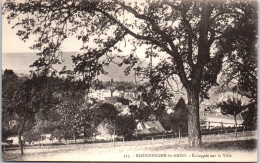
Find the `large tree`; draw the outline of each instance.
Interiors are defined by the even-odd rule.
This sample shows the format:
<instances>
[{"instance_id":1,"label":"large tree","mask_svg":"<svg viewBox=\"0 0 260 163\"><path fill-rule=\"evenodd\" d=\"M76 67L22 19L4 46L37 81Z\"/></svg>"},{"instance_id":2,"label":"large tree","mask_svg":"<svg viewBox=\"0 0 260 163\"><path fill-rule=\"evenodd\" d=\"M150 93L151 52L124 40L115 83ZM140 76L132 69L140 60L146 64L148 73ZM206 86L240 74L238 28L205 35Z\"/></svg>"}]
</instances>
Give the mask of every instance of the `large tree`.
<instances>
[{"instance_id":1,"label":"large tree","mask_svg":"<svg viewBox=\"0 0 260 163\"><path fill-rule=\"evenodd\" d=\"M4 143L5 141L8 137L9 136L13 134L17 134L19 129L19 125L10 125L11 120L15 120L14 114L8 109L8 105L9 105L16 89L21 85L22 81L23 80L19 80L19 77L11 70L5 70L4 73L4 75L2 75L2 139Z\"/></svg>"},{"instance_id":2,"label":"large tree","mask_svg":"<svg viewBox=\"0 0 260 163\"><path fill-rule=\"evenodd\" d=\"M18 137L21 154L23 154L23 147L22 136L26 127L26 123L29 119L33 121L35 115L39 113L43 113L40 115L44 116L49 109L50 108L54 107L55 103L55 99L53 95L53 87L51 87L49 83L50 79L43 77L34 76L30 79L24 80L19 79L17 76L11 75L6 75L6 73L3 77L3 86L2 84L3 92L2 96L3 102L3 119L8 116L12 116L13 120L17 120L19 123ZM9 78L11 78L18 80L15 82ZM10 80L6 80L7 77Z\"/></svg>"},{"instance_id":3,"label":"large tree","mask_svg":"<svg viewBox=\"0 0 260 163\"><path fill-rule=\"evenodd\" d=\"M153 49L153 53L147 54L153 57L160 56L163 61L161 66L168 68L160 73L167 78L173 78L180 80L187 93L188 99L188 141L190 146L199 146L201 143L201 139L199 119L199 99L212 85L216 84L217 75L221 69L223 54L218 50L219 42L224 36L223 34L227 28L232 28L234 23L238 21L235 16L244 14L243 6L247 6L250 9L255 10L251 2L245 1L209 1L203 0L193 1L176 1L166 0L138 2L128 2L119 0L99 1L93 0L89 1L75 0L62 1L58 0L42 0L38 1L27 1L19 3L18 2L8 1L4 4L4 13L8 13L8 20L19 20L15 26L20 26L17 34L25 41L31 35L38 35L36 44L31 47L42 51L38 53L39 58L34 64L38 70L47 73L51 72L52 64L59 63L60 55L60 46L64 39L73 35L87 44L94 42L96 46L87 46L83 43L83 48L86 52L73 59L78 69L73 69L79 74L83 76L86 82L93 78L88 75L95 75L104 72L101 65L111 61L111 55L121 51L122 46L121 41L133 48L128 57L124 59L124 63L129 65L128 70L132 68L137 62L136 49L144 45L149 45L147 51ZM104 62L100 62L104 55L107 60ZM93 65L90 71L89 62ZM151 77L154 73L150 73Z\"/></svg>"}]
</instances>

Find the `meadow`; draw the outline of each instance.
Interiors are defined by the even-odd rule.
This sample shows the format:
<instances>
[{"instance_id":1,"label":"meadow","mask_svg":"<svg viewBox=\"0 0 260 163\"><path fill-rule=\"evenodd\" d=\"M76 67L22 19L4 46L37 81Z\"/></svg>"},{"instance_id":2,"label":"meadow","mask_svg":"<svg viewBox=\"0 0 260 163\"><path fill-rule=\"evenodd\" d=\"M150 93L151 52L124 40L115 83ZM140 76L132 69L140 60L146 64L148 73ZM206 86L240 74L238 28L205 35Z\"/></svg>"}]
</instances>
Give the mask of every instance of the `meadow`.
<instances>
[{"instance_id":1,"label":"meadow","mask_svg":"<svg viewBox=\"0 0 260 163\"><path fill-rule=\"evenodd\" d=\"M257 133L256 131L250 132L242 132L238 133L238 137L236 139L234 133L230 133L221 135L203 135L202 138L203 144L200 148L194 149L187 146L187 137L179 138L156 139L152 140L127 141L123 142L116 142L114 148L112 142L103 143L81 144L56 145L38 146L29 146L24 149L25 154L21 156L18 149L14 150L6 151L2 153L2 160L5 161L222 161L220 162L227 161L257 161Z\"/></svg>"}]
</instances>

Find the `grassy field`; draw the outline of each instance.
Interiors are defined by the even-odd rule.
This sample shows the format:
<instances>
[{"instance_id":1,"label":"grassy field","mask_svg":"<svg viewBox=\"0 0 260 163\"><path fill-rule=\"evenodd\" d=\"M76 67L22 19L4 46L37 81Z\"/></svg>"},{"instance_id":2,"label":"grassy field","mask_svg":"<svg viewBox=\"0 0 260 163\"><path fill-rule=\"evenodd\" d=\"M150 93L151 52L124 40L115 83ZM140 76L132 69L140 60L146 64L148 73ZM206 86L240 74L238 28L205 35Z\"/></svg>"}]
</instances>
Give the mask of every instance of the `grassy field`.
<instances>
[{"instance_id":1,"label":"grassy field","mask_svg":"<svg viewBox=\"0 0 260 163\"><path fill-rule=\"evenodd\" d=\"M175 138L150 140L134 141L116 142L114 148L112 143L79 144L59 145L52 145L40 147L34 146L26 148L24 156L20 156L19 150L6 151L2 155L3 161L114 161L118 160L123 161L193 161L246 161L257 161L257 152L256 148L257 144L257 132L243 133L239 133L237 139L233 133L222 135L212 135L202 136L203 146L198 149L192 149L187 146L187 137L181 139Z\"/></svg>"}]
</instances>

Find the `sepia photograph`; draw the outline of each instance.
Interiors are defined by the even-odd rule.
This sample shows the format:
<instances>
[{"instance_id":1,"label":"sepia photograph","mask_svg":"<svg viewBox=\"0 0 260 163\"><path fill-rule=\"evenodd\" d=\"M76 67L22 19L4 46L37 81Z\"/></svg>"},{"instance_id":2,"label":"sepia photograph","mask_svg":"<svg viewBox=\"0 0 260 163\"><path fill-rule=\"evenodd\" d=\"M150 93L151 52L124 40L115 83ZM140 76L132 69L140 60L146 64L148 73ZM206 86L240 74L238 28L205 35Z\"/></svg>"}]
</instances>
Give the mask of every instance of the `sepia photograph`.
<instances>
[{"instance_id":1,"label":"sepia photograph","mask_svg":"<svg viewBox=\"0 0 260 163\"><path fill-rule=\"evenodd\" d=\"M79 161L164 162L257 162L257 136L257 90L258 18L258 0L252 0L2 0L2 7L2 120L2 161L71 161L75 162Z\"/></svg>"}]
</instances>

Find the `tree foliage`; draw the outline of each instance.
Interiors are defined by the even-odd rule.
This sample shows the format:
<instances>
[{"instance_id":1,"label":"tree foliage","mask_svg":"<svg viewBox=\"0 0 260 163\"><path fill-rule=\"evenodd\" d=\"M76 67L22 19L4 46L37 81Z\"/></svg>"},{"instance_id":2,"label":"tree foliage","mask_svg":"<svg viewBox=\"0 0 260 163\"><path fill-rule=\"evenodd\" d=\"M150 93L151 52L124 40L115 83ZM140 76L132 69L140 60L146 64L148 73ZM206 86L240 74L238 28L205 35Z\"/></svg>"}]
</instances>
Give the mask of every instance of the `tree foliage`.
<instances>
[{"instance_id":1,"label":"tree foliage","mask_svg":"<svg viewBox=\"0 0 260 163\"><path fill-rule=\"evenodd\" d=\"M23 80L19 78L14 74L10 75L6 73L3 77L3 92L2 96L3 102L3 119L7 118L11 116L12 117L6 120L15 120L19 122L19 128L18 133L19 143L21 150L21 154L23 154L23 145L21 139L22 134L25 130L27 121L34 121L35 114L41 114L41 116L46 115L49 109L55 106L56 100L53 95L53 89L51 80L46 77L42 76L43 77L34 76L29 79Z\"/></svg>"},{"instance_id":2,"label":"tree foliage","mask_svg":"<svg viewBox=\"0 0 260 163\"><path fill-rule=\"evenodd\" d=\"M228 114L232 115L236 115L240 113L241 113L242 110L245 109L243 105L242 106L242 101L234 98L234 99L229 98L227 101L224 101L219 104L219 105L221 109L221 113L225 115Z\"/></svg>"},{"instance_id":3,"label":"tree foliage","mask_svg":"<svg viewBox=\"0 0 260 163\"><path fill-rule=\"evenodd\" d=\"M12 115L13 112L9 111L8 107L9 107L10 102L12 102L13 95L17 88L18 88L22 81L20 80L18 80L18 76L14 74L12 70L5 70L4 73L4 75L2 75L2 138L4 142L6 138L14 133L17 133L18 131L18 130L17 126L10 126L9 123L15 117L13 113Z\"/></svg>"},{"instance_id":4,"label":"tree foliage","mask_svg":"<svg viewBox=\"0 0 260 163\"><path fill-rule=\"evenodd\" d=\"M173 110L173 112L169 113L168 114L165 110L164 114L163 112L159 118L159 119L163 126L166 130L175 132L176 133L187 133L188 131L188 108L186 104L184 99L181 97L178 101L176 105L172 108Z\"/></svg>"},{"instance_id":5,"label":"tree foliage","mask_svg":"<svg viewBox=\"0 0 260 163\"><path fill-rule=\"evenodd\" d=\"M129 139L133 136L132 135L136 128L136 125L134 117L130 115L125 115L119 114L119 111L112 105L108 103L98 103L92 108L93 110L93 116L94 116L93 120L93 124L95 127L101 124L105 124L106 127L108 131L111 136L113 135L122 136L127 139Z\"/></svg>"},{"instance_id":6,"label":"tree foliage","mask_svg":"<svg viewBox=\"0 0 260 163\"><path fill-rule=\"evenodd\" d=\"M226 58L224 65L227 69L222 72L222 82L228 85L230 83L237 83L232 89L236 92L250 99L250 103L246 107L249 109L244 113L243 113L246 126L251 127L255 127L257 118L257 79L258 81L257 72L257 43L258 37L257 26L258 18L257 11L246 5L242 5L240 9L245 13L242 15L238 15L237 18L239 21L235 23L233 28L228 28L225 33L225 39L220 40L223 42L221 47L221 51L225 54Z\"/></svg>"},{"instance_id":7,"label":"tree foliage","mask_svg":"<svg viewBox=\"0 0 260 163\"><path fill-rule=\"evenodd\" d=\"M227 54L225 60L227 61L223 64L228 67L223 72L223 79L227 84L231 81L236 82L237 84L236 90L241 94L255 101L256 101L257 91L256 87L257 81L257 37L258 39L257 30L257 11L253 9L246 5L242 5L241 10L245 13L242 15L238 15L237 18L240 22L235 23L233 28L228 28L225 32L225 37L221 41L223 42L221 48L222 53Z\"/></svg>"},{"instance_id":8,"label":"tree foliage","mask_svg":"<svg viewBox=\"0 0 260 163\"><path fill-rule=\"evenodd\" d=\"M136 124L137 125L133 116L129 115L121 115L119 114L115 119L115 132L117 136L123 136L124 138L124 140L129 140L131 139L136 128Z\"/></svg>"},{"instance_id":9,"label":"tree foliage","mask_svg":"<svg viewBox=\"0 0 260 163\"><path fill-rule=\"evenodd\" d=\"M180 98L174 109L173 117L173 121L174 127L173 127L175 131L179 131L180 130L182 132L186 133L188 130L188 109L186 104L183 98Z\"/></svg>"},{"instance_id":10,"label":"tree foliage","mask_svg":"<svg viewBox=\"0 0 260 163\"><path fill-rule=\"evenodd\" d=\"M62 130L67 132L76 139L76 136L78 136L84 126L87 126L87 122L86 111L87 107L85 104L85 91L84 87L80 87L80 83L75 82L71 81L65 81L62 86L61 91L62 89L61 93L59 103L56 110L60 118L59 122L59 126Z\"/></svg>"},{"instance_id":11,"label":"tree foliage","mask_svg":"<svg viewBox=\"0 0 260 163\"><path fill-rule=\"evenodd\" d=\"M92 107L93 113L94 126L95 126L99 125L102 121L109 122L114 122L115 117L117 116L119 112L117 110L112 104L106 103L98 103Z\"/></svg>"},{"instance_id":12,"label":"tree foliage","mask_svg":"<svg viewBox=\"0 0 260 163\"><path fill-rule=\"evenodd\" d=\"M230 98L226 101L224 101L218 104L218 105L221 109L221 113L225 115L230 114L228 115L233 115L234 117L235 124L236 130L236 137L237 135L237 122L236 118L238 114L240 114L244 109L245 111L245 106L243 105L241 100L234 98L232 99Z\"/></svg>"}]
</instances>

